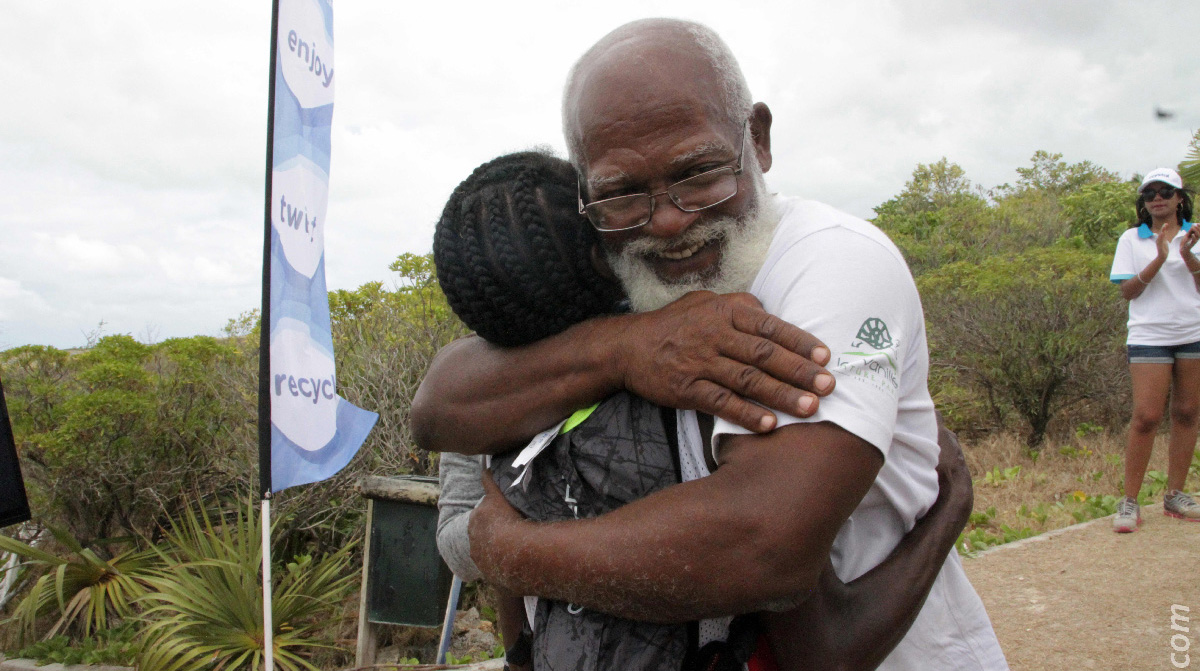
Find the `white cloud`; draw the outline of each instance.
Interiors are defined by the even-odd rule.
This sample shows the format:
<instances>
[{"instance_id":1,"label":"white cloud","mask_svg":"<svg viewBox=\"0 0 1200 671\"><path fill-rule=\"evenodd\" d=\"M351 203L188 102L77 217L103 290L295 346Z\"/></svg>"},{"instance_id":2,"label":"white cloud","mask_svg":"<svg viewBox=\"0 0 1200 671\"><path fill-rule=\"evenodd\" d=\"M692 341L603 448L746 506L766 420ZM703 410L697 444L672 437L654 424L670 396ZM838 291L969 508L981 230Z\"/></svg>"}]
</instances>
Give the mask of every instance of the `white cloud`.
<instances>
[{"instance_id":1,"label":"white cloud","mask_svg":"<svg viewBox=\"0 0 1200 671\"><path fill-rule=\"evenodd\" d=\"M40 316L48 315L52 311L43 299L35 293L23 287L21 282L0 276L0 322L11 320L20 314L32 314ZM2 331L0 331L0 337L4 337Z\"/></svg>"},{"instance_id":2,"label":"white cloud","mask_svg":"<svg viewBox=\"0 0 1200 671\"><path fill-rule=\"evenodd\" d=\"M1036 149L1060 152L1070 161L1090 160L1124 175L1178 162L1200 118L1200 60L1188 47L1200 4L1179 4L1165 14L1131 2L999 0L968 3L952 0L815 2L669 3L654 0L606 2L604 9L555 3L337 3L335 10L338 82L326 243L328 284L333 289L388 277L387 264L400 253L428 251L434 222L451 190L476 164L503 152L546 143L562 151L557 106L567 68L589 44L622 22L644 16L681 14L710 24L731 43L756 94L774 109L774 166L767 179L781 191L825 200L861 216L899 191L917 163L949 157L985 186L1011 181ZM6 64L6 99L0 122L0 275L21 293L0 295L0 346L31 342L70 346L103 319L111 332L138 333L155 323L163 337L217 332L227 319L259 304L269 4L222 0L193 5L145 0L114 5L46 0L0 6L0 63ZM1157 104L1178 113L1166 123L1152 117Z\"/></svg>"}]
</instances>

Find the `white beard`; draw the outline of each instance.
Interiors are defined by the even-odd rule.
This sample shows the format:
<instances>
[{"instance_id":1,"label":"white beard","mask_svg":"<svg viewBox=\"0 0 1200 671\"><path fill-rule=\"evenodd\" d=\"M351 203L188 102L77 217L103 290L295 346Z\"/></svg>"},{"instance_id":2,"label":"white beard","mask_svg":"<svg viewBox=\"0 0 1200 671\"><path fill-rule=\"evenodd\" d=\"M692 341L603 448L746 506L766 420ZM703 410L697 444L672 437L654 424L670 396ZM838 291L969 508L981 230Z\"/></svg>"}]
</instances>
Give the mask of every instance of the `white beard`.
<instances>
[{"instance_id":1,"label":"white beard","mask_svg":"<svg viewBox=\"0 0 1200 671\"><path fill-rule=\"evenodd\" d=\"M642 237L632 240L617 253L608 253L608 262L623 286L635 312L644 312L661 308L692 291L705 290L721 293L746 292L761 268L780 218L772 198L763 197L758 204L741 218L726 217L694 224L679 236L669 239ZM712 276L706 278L693 274L672 282L663 281L647 262L647 257L665 251L716 240L725 237L718 268Z\"/></svg>"}]
</instances>

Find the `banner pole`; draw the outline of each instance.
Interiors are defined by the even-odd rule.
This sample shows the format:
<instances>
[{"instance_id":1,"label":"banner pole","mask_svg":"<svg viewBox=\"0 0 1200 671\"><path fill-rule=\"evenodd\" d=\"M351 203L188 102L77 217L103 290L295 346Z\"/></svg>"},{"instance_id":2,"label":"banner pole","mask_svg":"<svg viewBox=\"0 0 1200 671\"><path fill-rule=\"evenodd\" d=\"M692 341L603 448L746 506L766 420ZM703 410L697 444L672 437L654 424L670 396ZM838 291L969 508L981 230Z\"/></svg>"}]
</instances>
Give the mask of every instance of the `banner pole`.
<instances>
[{"instance_id":1,"label":"banner pole","mask_svg":"<svg viewBox=\"0 0 1200 671\"><path fill-rule=\"evenodd\" d=\"M262 501L262 509L261 513L263 548L263 575L264 631L264 651L265 671L273 671L273 622L271 560L270 527L270 499L268 495Z\"/></svg>"},{"instance_id":2,"label":"banner pole","mask_svg":"<svg viewBox=\"0 0 1200 671\"><path fill-rule=\"evenodd\" d=\"M272 487L271 450L270 347L270 311L273 151L279 11L279 0L272 0L266 151L262 291L260 321L258 406L259 490L262 494L261 522L262 526L263 586L263 648L265 671L273 671L274 667L270 533L270 502Z\"/></svg>"},{"instance_id":3,"label":"banner pole","mask_svg":"<svg viewBox=\"0 0 1200 671\"><path fill-rule=\"evenodd\" d=\"M260 315L260 324L258 404L259 489L266 496L271 490L271 410L270 387L270 296L271 274L272 202L274 113L275 104L277 41L279 0L273 0L267 131L267 152L266 156L264 234L262 282L262 297Z\"/></svg>"}]
</instances>

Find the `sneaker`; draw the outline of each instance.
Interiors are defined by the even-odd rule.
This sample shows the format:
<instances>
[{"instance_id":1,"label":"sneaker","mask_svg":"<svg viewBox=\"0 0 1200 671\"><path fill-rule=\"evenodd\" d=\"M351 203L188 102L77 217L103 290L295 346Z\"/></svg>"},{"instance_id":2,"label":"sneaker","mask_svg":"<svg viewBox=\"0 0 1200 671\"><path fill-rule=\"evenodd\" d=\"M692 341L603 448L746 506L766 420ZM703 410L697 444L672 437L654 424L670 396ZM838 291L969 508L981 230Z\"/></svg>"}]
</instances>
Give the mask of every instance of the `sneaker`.
<instances>
[{"instance_id":1,"label":"sneaker","mask_svg":"<svg viewBox=\"0 0 1200 671\"><path fill-rule=\"evenodd\" d=\"M1190 495L1178 490L1172 490L1165 495L1164 500L1164 512L1167 516L1192 521L1200 521L1200 504L1197 504Z\"/></svg>"},{"instance_id":2,"label":"sneaker","mask_svg":"<svg viewBox=\"0 0 1200 671\"><path fill-rule=\"evenodd\" d=\"M1121 499L1117 507L1117 512L1113 520L1113 531L1119 533L1127 533L1136 531L1142 521L1140 513L1140 509L1136 499L1126 496Z\"/></svg>"}]
</instances>

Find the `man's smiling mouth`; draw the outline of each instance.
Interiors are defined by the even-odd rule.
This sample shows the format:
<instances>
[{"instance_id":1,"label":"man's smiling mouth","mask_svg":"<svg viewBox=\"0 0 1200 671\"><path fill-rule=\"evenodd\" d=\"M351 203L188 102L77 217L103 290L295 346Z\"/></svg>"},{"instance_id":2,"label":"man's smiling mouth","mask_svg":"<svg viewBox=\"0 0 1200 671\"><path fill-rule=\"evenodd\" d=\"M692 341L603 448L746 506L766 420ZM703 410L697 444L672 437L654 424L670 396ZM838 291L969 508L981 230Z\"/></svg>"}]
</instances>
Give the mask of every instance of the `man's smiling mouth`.
<instances>
[{"instance_id":1,"label":"man's smiling mouth","mask_svg":"<svg viewBox=\"0 0 1200 671\"><path fill-rule=\"evenodd\" d=\"M659 257L671 260L682 260L690 257L705 246L715 240L706 240L698 242L692 246L678 251L663 251L658 253Z\"/></svg>"}]
</instances>

